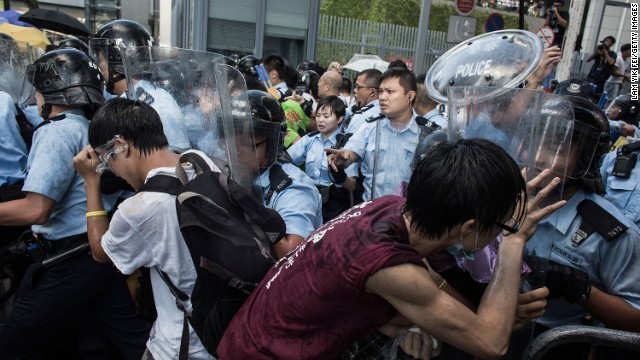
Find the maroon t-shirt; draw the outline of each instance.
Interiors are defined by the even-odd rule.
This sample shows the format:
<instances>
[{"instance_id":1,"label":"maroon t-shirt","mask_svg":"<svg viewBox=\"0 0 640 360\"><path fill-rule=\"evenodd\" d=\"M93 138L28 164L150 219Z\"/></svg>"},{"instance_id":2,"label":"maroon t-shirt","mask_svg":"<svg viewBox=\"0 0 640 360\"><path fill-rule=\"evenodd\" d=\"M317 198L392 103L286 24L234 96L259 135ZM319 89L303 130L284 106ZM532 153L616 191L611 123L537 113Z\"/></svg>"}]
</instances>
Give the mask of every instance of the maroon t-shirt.
<instances>
[{"instance_id":1,"label":"maroon t-shirt","mask_svg":"<svg viewBox=\"0 0 640 360\"><path fill-rule=\"evenodd\" d=\"M365 286L367 279L381 269L407 263L425 267L421 257L409 245L408 232L401 213L404 197L386 196L354 207L318 229L293 251L281 260L272 268L236 315L228 328L217 350L220 359L336 359L344 349L356 340L372 332L387 322L396 314L396 310L382 297L367 292Z\"/></svg>"}]
</instances>

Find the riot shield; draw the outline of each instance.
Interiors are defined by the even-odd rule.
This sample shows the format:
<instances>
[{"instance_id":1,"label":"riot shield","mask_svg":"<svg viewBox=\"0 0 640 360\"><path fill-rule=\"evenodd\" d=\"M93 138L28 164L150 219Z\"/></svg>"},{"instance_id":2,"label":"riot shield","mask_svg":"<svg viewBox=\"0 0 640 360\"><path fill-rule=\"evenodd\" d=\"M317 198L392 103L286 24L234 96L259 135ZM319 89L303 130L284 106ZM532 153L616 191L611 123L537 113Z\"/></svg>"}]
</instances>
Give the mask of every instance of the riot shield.
<instances>
[{"instance_id":1,"label":"riot shield","mask_svg":"<svg viewBox=\"0 0 640 360\"><path fill-rule=\"evenodd\" d=\"M210 157L218 167L247 189L252 189L257 178L258 170L252 171L239 160L239 151L238 138L243 139L243 154L255 159L255 144L251 124L250 110L245 111L249 121L241 121L233 112L230 105L235 93L246 91L244 80L238 71L222 63L222 55L214 53L175 48L142 46L125 48L123 61L127 84L127 97L148 103L158 111L171 147L179 151L190 148L200 150ZM235 125L241 123L244 127Z\"/></svg>"},{"instance_id":2,"label":"riot shield","mask_svg":"<svg viewBox=\"0 0 640 360\"><path fill-rule=\"evenodd\" d=\"M481 138L489 140L497 144L510 154L520 167L526 170L526 180L529 181L545 169L551 169L554 175L563 180L547 198L544 205L562 200L564 183L567 177L567 172L572 173L570 154L573 148L572 142L583 142L575 128L579 124L575 121L571 103L561 96L527 89L500 89L480 87L449 87L449 121L448 134L451 142L463 138ZM535 264L525 277L522 290L524 292L544 286L547 264L551 254L551 247L534 247ZM531 339L531 327L526 327L520 332L512 337L524 345ZM558 219L553 214L547 220L554 228ZM529 197L535 197L539 189L535 189ZM511 227L517 227L515 223L506 223ZM486 93L492 93L492 97L487 97ZM528 243L536 241L534 236ZM524 257L525 262L530 258ZM546 180L551 181L552 176Z\"/></svg>"},{"instance_id":3,"label":"riot shield","mask_svg":"<svg viewBox=\"0 0 640 360\"><path fill-rule=\"evenodd\" d=\"M5 92L12 96L13 100L17 103L20 99L23 82L25 78L27 67L35 61L36 51L25 42L0 39L0 90Z\"/></svg>"},{"instance_id":4,"label":"riot shield","mask_svg":"<svg viewBox=\"0 0 640 360\"><path fill-rule=\"evenodd\" d=\"M527 31L509 29L482 34L457 45L440 57L430 68L425 79L425 86L429 96L433 99L442 103L447 101L447 93L450 86L478 86L487 87L486 92L481 96L489 99L499 94L503 89L514 88L523 82L536 68L542 58L544 49L540 40L535 34Z\"/></svg>"}]
</instances>

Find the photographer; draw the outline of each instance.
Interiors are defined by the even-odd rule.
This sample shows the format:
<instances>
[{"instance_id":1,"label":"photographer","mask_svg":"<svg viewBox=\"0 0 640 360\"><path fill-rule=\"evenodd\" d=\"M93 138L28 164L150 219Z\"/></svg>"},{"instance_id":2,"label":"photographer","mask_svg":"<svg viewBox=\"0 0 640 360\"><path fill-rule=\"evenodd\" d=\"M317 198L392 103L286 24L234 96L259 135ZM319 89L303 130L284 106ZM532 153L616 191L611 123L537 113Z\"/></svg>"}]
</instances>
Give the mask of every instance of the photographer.
<instances>
[{"instance_id":1,"label":"photographer","mask_svg":"<svg viewBox=\"0 0 640 360\"><path fill-rule=\"evenodd\" d=\"M596 98L595 100L599 99L602 94L604 88L604 84L611 74L617 54L609 49L615 44L616 40L613 36L606 36L597 47L593 54L585 61L589 62L595 59L595 61L588 75L586 80L597 85L595 93Z\"/></svg>"},{"instance_id":2,"label":"photographer","mask_svg":"<svg viewBox=\"0 0 640 360\"><path fill-rule=\"evenodd\" d=\"M547 10L547 15L545 23L545 26L548 26L552 28L554 33L554 40L553 44L557 45L558 47L562 47L563 42L566 28L568 27L569 19L569 13L563 10L564 2L563 0L557 0L559 1L554 1L553 6Z\"/></svg>"}]
</instances>

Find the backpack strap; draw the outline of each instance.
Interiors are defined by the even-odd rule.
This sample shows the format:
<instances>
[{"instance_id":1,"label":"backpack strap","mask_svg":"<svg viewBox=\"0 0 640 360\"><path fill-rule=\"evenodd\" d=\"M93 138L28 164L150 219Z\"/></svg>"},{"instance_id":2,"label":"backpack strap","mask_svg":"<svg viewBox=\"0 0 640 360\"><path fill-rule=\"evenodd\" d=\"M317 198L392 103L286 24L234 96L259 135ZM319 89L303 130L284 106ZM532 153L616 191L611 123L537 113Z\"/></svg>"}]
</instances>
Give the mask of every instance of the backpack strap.
<instances>
[{"instance_id":1,"label":"backpack strap","mask_svg":"<svg viewBox=\"0 0 640 360\"><path fill-rule=\"evenodd\" d=\"M606 210L592 200L586 199L577 204L577 213L582 217L582 221L578 230L572 235L572 246L577 247L588 237L595 232L601 235L606 241L610 242L614 240L620 235L627 231L628 227L622 223Z\"/></svg>"},{"instance_id":2,"label":"backpack strap","mask_svg":"<svg viewBox=\"0 0 640 360\"><path fill-rule=\"evenodd\" d=\"M147 180L147 181L137 192L160 192L170 194L176 196L179 194L183 186L181 181L175 177L170 176L166 175L155 175Z\"/></svg>"},{"instance_id":3,"label":"backpack strap","mask_svg":"<svg viewBox=\"0 0 640 360\"><path fill-rule=\"evenodd\" d=\"M189 296L176 287L169 278L167 274L163 271L156 264L155 269L160 277L165 283L173 295L176 299L176 304L177 308L183 312L183 328L179 352L179 360L188 360L189 348L189 340L190 336L189 327L190 319L181 301L188 301Z\"/></svg>"},{"instance_id":4,"label":"backpack strap","mask_svg":"<svg viewBox=\"0 0 640 360\"><path fill-rule=\"evenodd\" d=\"M268 205L274 193L275 192L279 192L289 186L293 181L288 175L282 168L280 164L274 163L269 171L270 188L268 192L264 198L266 204Z\"/></svg>"},{"instance_id":5,"label":"backpack strap","mask_svg":"<svg viewBox=\"0 0 640 360\"><path fill-rule=\"evenodd\" d=\"M195 170L197 175L201 174L204 172L208 172L212 171L206 160L196 153L191 152L187 152L182 154L176 167L176 175L183 185L187 183L189 180L185 170L181 164L187 162L191 163Z\"/></svg>"},{"instance_id":6,"label":"backpack strap","mask_svg":"<svg viewBox=\"0 0 640 360\"><path fill-rule=\"evenodd\" d=\"M240 278L226 269L220 266L213 261L210 260L205 257L201 256L200 258L199 265L201 268L205 269L214 275L226 281L227 285L240 291L248 295L253 290L258 286L258 283L255 283L244 281Z\"/></svg>"}]
</instances>

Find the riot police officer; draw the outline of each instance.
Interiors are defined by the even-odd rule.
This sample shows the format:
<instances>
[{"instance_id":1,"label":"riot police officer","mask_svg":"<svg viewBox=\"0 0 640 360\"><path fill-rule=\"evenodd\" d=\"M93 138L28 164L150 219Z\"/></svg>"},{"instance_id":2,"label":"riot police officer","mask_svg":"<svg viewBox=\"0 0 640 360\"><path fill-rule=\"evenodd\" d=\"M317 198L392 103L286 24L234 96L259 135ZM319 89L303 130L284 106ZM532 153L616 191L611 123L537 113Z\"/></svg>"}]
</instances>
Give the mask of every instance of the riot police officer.
<instances>
[{"instance_id":1,"label":"riot police officer","mask_svg":"<svg viewBox=\"0 0 640 360\"><path fill-rule=\"evenodd\" d=\"M79 317L79 350L84 357L97 358L108 355L114 346L118 353L110 355L139 360L144 350L148 327L138 317L123 276L113 266L96 263L87 251L86 223L83 215L86 211L86 197L82 179L73 169L71 162L75 154L87 145L89 120L94 112L104 101L102 94L103 79L98 67L89 56L75 49L58 49L45 54L28 68L23 93L26 97L35 96L41 116L46 120L35 131L27 166L28 170L23 189L27 194L25 198L0 204L0 224L30 225L35 236L25 239L32 263L21 284L20 295L9 317L0 330L0 351L6 359L36 357L50 351L60 335L70 336L73 322ZM106 204L113 205L113 199L105 199Z\"/></svg>"},{"instance_id":2,"label":"riot police officer","mask_svg":"<svg viewBox=\"0 0 640 360\"><path fill-rule=\"evenodd\" d=\"M246 154L239 154L240 160L249 163L251 158L255 159L257 153L257 162L250 165L259 170L259 178L255 181L261 188L261 196L265 206L278 212L282 217L286 225L286 236L275 245L274 249L278 258L283 256L304 240L309 234L322 225L322 204L319 192L308 175L289 162L290 158L284 149L283 143L286 130L284 112L278 101L267 93L255 90L248 91L235 96L233 107L244 103L241 99L246 98L249 104L255 140L255 153L250 144L246 144L247 149L251 150ZM233 113L241 119L245 118L242 114L242 108L238 107L239 111Z\"/></svg>"}]
</instances>

